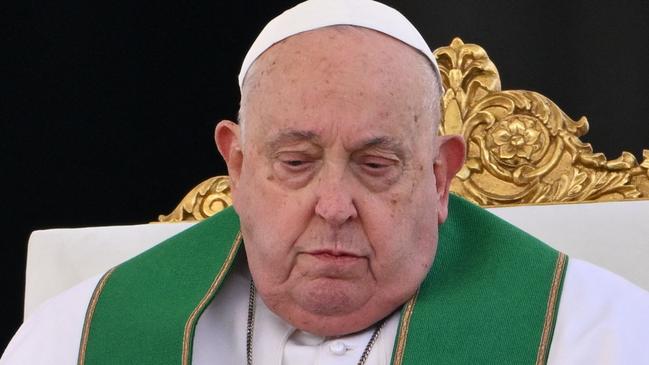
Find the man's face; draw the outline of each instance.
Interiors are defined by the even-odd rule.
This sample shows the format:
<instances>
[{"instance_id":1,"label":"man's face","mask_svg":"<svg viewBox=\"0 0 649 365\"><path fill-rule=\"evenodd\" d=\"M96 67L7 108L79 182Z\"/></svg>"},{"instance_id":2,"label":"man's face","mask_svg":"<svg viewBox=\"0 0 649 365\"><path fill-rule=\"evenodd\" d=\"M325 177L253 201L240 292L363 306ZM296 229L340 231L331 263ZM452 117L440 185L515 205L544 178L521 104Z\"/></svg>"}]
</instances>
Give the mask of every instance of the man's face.
<instances>
[{"instance_id":1,"label":"man's face","mask_svg":"<svg viewBox=\"0 0 649 365\"><path fill-rule=\"evenodd\" d=\"M226 132L217 130L217 142L227 160L233 184L234 206L241 218L241 228L249 266L260 296L271 310L296 327L319 335L339 335L364 329L392 312L412 296L432 265L436 249L438 224L445 218L445 206L440 213L437 206L446 204L445 182L436 181L437 152L435 126L439 114L436 88L425 58L400 42L382 34L361 28L333 27L299 34L273 46L258 59L249 73L242 102L243 132L231 124Z\"/></svg>"}]
</instances>

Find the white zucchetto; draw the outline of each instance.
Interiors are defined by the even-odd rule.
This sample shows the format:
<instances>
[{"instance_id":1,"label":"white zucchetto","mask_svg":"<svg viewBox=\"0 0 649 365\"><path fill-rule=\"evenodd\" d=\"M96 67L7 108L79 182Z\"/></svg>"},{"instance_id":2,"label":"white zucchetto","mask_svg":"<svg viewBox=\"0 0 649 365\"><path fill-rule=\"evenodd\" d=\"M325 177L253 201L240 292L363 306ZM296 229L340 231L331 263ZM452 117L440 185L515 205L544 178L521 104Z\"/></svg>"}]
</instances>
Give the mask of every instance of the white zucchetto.
<instances>
[{"instance_id":1,"label":"white zucchetto","mask_svg":"<svg viewBox=\"0 0 649 365\"><path fill-rule=\"evenodd\" d=\"M432 52L419 32L403 15L396 10L388 6L372 0L309 0L299 4L292 8L287 10L269 22L260 33L247 53L243 62L238 78L240 88L242 88L245 77L250 67L261 54L276 43L291 36L304 32L324 27L336 25L354 25L378 31L397 39L418 50L426 56L434 66L436 77L440 80L438 67Z\"/></svg>"}]
</instances>

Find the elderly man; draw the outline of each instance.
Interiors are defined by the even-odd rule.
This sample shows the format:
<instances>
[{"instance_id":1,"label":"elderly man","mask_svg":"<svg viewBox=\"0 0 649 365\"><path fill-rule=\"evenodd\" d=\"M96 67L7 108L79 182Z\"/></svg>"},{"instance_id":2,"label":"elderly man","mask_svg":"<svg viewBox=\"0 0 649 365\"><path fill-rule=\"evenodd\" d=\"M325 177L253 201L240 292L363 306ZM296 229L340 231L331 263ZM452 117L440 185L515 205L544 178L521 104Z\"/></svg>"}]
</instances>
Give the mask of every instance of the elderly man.
<instances>
[{"instance_id":1,"label":"elderly man","mask_svg":"<svg viewBox=\"0 0 649 365\"><path fill-rule=\"evenodd\" d=\"M464 161L464 144L458 136L439 137L436 133L440 117L440 77L431 52L412 25L394 10L369 0L310 0L276 18L264 29L246 57L240 76L242 95L239 125L225 120L216 127L215 141L228 166L235 206L53 300L23 326L4 354L2 364L191 364L330 364L599 363L649 363L646 345L649 320L649 295L620 279L575 259L568 266L567 257L456 197L449 200L449 183Z\"/></svg>"}]
</instances>

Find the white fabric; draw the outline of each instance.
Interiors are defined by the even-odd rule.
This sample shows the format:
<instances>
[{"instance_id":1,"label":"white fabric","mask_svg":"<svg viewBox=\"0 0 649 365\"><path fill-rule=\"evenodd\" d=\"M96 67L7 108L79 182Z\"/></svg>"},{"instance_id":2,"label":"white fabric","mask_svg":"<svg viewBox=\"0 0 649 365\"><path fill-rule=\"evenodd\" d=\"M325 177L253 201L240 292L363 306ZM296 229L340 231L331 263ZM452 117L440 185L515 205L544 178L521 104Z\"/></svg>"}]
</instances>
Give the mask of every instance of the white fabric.
<instances>
[{"instance_id":1,"label":"white fabric","mask_svg":"<svg viewBox=\"0 0 649 365\"><path fill-rule=\"evenodd\" d=\"M269 22L260 33L247 53L244 59L238 78L240 89L250 67L260 55L274 44L288 37L307 31L334 25L353 25L375 30L391 36L422 52L430 61L437 72L438 66L432 52L423 38L413 25L398 11L383 4L370 0L309 0L287 10Z\"/></svg>"},{"instance_id":2,"label":"white fabric","mask_svg":"<svg viewBox=\"0 0 649 365\"><path fill-rule=\"evenodd\" d=\"M30 237L28 248L25 293L24 317L28 318L35 309L46 300L86 279L106 271L116 265L140 253L175 234L190 227L193 223L172 223L170 224L148 224L124 226L95 227L71 229L55 229L34 231Z\"/></svg>"},{"instance_id":3,"label":"white fabric","mask_svg":"<svg viewBox=\"0 0 649 365\"><path fill-rule=\"evenodd\" d=\"M48 364L67 365L77 364L78 353L87 306L101 275L86 280L70 289L47 301L22 325L7 347L0 361L0 365L44 365Z\"/></svg>"},{"instance_id":4,"label":"white fabric","mask_svg":"<svg viewBox=\"0 0 649 365\"><path fill-rule=\"evenodd\" d=\"M621 364L649 364L649 293L641 290L626 281L584 261L570 260L558 314L554 337L549 356L549 364L586 364L590 365Z\"/></svg>"},{"instance_id":5,"label":"white fabric","mask_svg":"<svg viewBox=\"0 0 649 365\"><path fill-rule=\"evenodd\" d=\"M649 351L646 346L649 341L649 294L619 277L582 261L572 259L568 266L548 363L553 364L649 364ZM97 276L51 300L23 325L9 345L0 361L0 365L40 364L74 365L76 361L85 308L98 280ZM199 320L195 335L193 364L200 365L245 363L245 331L248 289L248 273L240 266L225 284L217 302L213 301ZM265 308L260 300L255 325L254 358L264 364L283 364L282 357L293 329ZM368 364L387 364L399 321L392 317L375 346ZM354 363L350 356L330 357L332 364ZM347 336L340 339L354 346L364 346L362 336L357 339Z\"/></svg>"}]
</instances>

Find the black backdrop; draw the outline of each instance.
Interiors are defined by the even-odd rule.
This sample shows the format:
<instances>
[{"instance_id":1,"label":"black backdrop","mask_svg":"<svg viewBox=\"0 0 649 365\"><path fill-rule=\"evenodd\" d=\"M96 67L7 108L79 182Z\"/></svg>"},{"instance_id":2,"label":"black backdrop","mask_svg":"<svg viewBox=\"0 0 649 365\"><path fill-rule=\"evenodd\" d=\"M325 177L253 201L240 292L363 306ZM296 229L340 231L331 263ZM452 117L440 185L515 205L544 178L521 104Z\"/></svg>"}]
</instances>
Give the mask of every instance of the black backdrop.
<instances>
[{"instance_id":1,"label":"black backdrop","mask_svg":"<svg viewBox=\"0 0 649 365\"><path fill-rule=\"evenodd\" d=\"M218 119L235 118L239 98L236 77L241 60L256 34L269 19L297 1L195 1L164 3L151 1L95 2L71 0L62 2L22 2L5 13L11 17L0 27L2 76L0 153L5 201L1 222L4 234L2 260L1 340L3 348L21 321L26 243L31 230L46 228L141 223L154 220L159 213L168 213L187 190L208 177L226 172L212 142L213 129ZM649 148L648 104L649 66L649 6L645 0L598 2L580 0L559 2L528 0L492 2L462 0L439 2L423 0L389 1L409 17L433 48L448 44L455 35L484 47L499 68L504 88L536 90L553 99L570 117L588 116L592 130L584 139L613 159L626 149L640 158L642 148Z\"/></svg>"}]
</instances>

